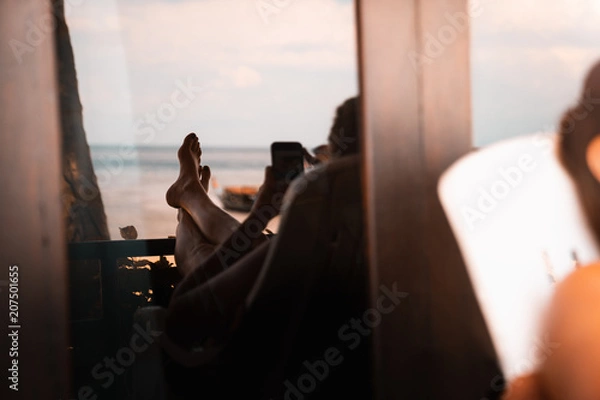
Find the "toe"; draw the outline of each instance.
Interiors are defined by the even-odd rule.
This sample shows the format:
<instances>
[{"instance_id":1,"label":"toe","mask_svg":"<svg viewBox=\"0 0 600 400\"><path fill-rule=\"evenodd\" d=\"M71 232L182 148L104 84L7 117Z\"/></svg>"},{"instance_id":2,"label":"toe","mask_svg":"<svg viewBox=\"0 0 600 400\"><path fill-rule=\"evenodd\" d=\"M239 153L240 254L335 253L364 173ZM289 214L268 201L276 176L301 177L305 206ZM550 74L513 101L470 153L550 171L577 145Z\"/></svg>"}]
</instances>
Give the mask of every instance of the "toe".
<instances>
[{"instance_id":1,"label":"toe","mask_svg":"<svg viewBox=\"0 0 600 400\"><path fill-rule=\"evenodd\" d=\"M199 141L198 137L194 134L191 134L185 139L188 140L189 149L194 155L198 155L198 158L201 154L201 150Z\"/></svg>"},{"instance_id":2,"label":"toe","mask_svg":"<svg viewBox=\"0 0 600 400\"><path fill-rule=\"evenodd\" d=\"M182 146L179 149L180 155L181 155L194 149L196 145L198 139L195 133L190 133L184 138Z\"/></svg>"},{"instance_id":3,"label":"toe","mask_svg":"<svg viewBox=\"0 0 600 400\"><path fill-rule=\"evenodd\" d=\"M193 133L189 133L184 139L184 142L188 142L192 140L197 140L197 138L196 134L192 132Z\"/></svg>"},{"instance_id":4,"label":"toe","mask_svg":"<svg viewBox=\"0 0 600 400\"><path fill-rule=\"evenodd\" d=\"M205 167L201 167L200 177L201 179L201 183L205 190L206 191L208 192L209 188L209 183L211 175L211 172L209 167L207 166L203 166Z\"/></svg>"}]
</instances>

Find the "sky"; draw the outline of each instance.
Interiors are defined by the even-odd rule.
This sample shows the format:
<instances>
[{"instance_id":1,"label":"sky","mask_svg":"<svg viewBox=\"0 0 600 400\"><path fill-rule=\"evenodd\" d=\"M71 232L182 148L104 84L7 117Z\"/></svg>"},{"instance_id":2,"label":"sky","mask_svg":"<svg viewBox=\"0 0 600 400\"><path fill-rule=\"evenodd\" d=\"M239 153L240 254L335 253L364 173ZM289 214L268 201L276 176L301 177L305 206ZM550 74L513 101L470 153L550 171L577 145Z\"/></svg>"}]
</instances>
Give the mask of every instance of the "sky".
<instances>
[{"instance_id":1,"label":"sky","mask_svg":"<svg viewBox=\"0 0 600 400\"><path fill-rule=\"evenodd\" d=\"M353 2L336 0L176 0L105 0L101 2L82 0L67 9L67 20L71 31L84 114L85 129L91 144L136 144L153 145L178 144L187 132L196 132L204 146L264 147L277 140L300 141L308 147L325 143L336 106L358 93Z\"/></svg>"},{"instance_id":2,"label":"sky","mask_svg":"<svg viewBox=\"0 0 600 400\"><path fill-rule=\"evenodd\" d=\"M68 21L73 41L88 140L93 144L178 144L186 133L195 131L205 146L263 147L276 140L297 140L309 147L324 143L337 105L358 92L354 7L350 0L211 0L66 0ZM600 56L597 40L600 36L600 0L470 0L480 10L471 20L471 66L474 145L480 146L518 135L553 130L563 111L577 100L585 72Z\"/></svg>"},{"instance_id":3,"label":"sky","mask_svg":"<svg viewBox=\"0 0 600 400\"><path fill-rule=\"evenodd\" d=\"M554 132L563 111L577 102L585 75L594 62L600 60L600 0L480 0L481 10L471 23L471 49L472 105L474 144L482 146L505 138L538 132Z\"/></svg>"}]
</instances>

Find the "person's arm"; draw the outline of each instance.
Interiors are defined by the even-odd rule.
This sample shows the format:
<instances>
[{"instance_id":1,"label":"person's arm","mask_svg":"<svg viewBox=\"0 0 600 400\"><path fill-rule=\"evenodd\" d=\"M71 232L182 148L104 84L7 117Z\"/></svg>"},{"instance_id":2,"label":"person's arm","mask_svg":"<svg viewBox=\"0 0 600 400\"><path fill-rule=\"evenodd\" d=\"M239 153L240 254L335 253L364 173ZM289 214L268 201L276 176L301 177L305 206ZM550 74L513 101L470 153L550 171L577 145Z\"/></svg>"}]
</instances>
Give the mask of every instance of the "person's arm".
<instances>
[{"instance_id":1,"label":"person's arm","mask_svg":"<svg viewBox=\"0 0 600 400\"><path fill-rule=\"evenodd\" d=\"M188 348L196 342L200 342L208 337L222 337L234 319L237 308L243 301L252 287L264 259L262 255L268 248L267 238L262 232L270 219L269 214L261 213L262 208L257 207L230 237L213 252L206 261L197 267L178 284L171 298L167 314L165 333L172 342L183 348ZM261 249L260 243L264 249L260 251L252 252Z\"/></svg>"},{"instance_id":2,"label":"person's arm","mask_svg":"<svg viewBox=\"0 0 600 400\"><path fill-rule=\"evenodd\" d=\"M226 269L245 256L258 246L268 240L266 236L262 232L266 227L270 219L263 214L251 213L233 234L225 242L218 246L205 262L198 266L179 283L173 294L173 299L202 284Z\"/></svg>"},{"instance_id":3,"label":"person's arm","mask_svg":"<svg viewBox=\"0 0 600 400\"><path fill-rule=\"evenodd\" d=\"M303 147L302 149L304 160L309 164L313 166L318 165L320 162L320 160L316 157L310 154L307 149Z\"/></svg>"},{"instance_id":4,"label":"person's arm","mask_svg":"<svg viewBox=\"0 0 600 400\"><path fill-rule=\"evenodd\" d=\"M254 205L249 215L233 234L224 242L218 246L209 258L202 264L198 266L180 282L173 294L173 299L202 284L234 264L268 239L263 233L270 220L280 213L283 195L288 185L278 184L274 179L271 168L267 167L265 171L265 179Z\"/></svg>"},{"instance_id":5,"label":"person's arm","mask_svg":"<svg viewBox=\"0 0 600 400\"><path fill-rule=\"evenodd\" d=\"M202 284L192 288L175 299L171 300L167 316L165 333L171 341L184 349L189 348L196 343L201 343L208 338L222 339L230 332L239 316L240 311L244 305L244 301L252 288L260 271L267 254L269 247L269 243L264 243L226 270Z\"/></svg>"},{"instance_id":6,"label":"person's arm","mask_svg":"<svg viewBox=\"0 0 600 400\"><path fill-rule=\"evenodd\" d=\"M257 235L266 227L269 220L280 212L283 202L283 193L288 184L275 182L268 167L264 185L250 215L233 235L215 251L207 261L193 271L178 288L171 301L166 324L166 334L174 343L184 348L188 348L196 343L201 343L208 338L222 339L234 328L241 311L245 306L248 298L265 266L265 262L272 246L277 244L279 239L265 243L264 235ZM293 199L292 193L287 193L286 207L290 207ZM299 209L294 215L304 217ZM288 235L293 228L287 227Z\"/></svg>"}]
</instances>

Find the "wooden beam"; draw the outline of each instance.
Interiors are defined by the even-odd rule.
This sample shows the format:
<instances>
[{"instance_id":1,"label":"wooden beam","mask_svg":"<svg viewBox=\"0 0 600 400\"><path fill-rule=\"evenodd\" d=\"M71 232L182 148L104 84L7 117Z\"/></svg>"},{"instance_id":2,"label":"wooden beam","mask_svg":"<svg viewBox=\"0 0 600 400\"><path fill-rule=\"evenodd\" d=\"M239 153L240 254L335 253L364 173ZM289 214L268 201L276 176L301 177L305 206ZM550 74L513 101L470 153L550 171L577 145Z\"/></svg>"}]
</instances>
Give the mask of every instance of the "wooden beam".
<instances>
[{"instance_id":1,"label":"wooden beam","mask_svg":"<svg viewBox=\"0 0 600 400\"><path fill-rule=\"evenodd\" d=\"M381 285L407 292L409 296L390 315L385 315L381 324L375 331L375 380L378 398L481 399L496 387L499 373L495 353L478 306L459 251L437 197L437 181L447 166L471 149L470 87L468 10L466 0L360 0L358 11L361 92L363 99L363 136L365 188L372 298L376 299Z\"/></svg>"},{"instance_id":2,"label":"wooden beam","mask_svg":"<svg viewBox=\"0 0 600 400\"><path fill-rule=\"evenodd\" d=\"M0 398L40 399L67 399L69 382L69 366L67 354L67 265L65 261L65 245L60 200L60 140L58 102L56 83L55 54L50 1L23 0L0 2L0 135L1 140L0 153L0 220L3 224L0 234L0 302L2 387L1 392L10 394ZM9 266L18 266L18 315L11 315L15 320L9 321L8 286ZM11 390L6 376L12 362L18 359L18 393ZM14 341L7 336L7 330L18 332L18 358L15 353L8 355ZM21 328L6 328L11 324Z\"/></svg>"}]
</instances>

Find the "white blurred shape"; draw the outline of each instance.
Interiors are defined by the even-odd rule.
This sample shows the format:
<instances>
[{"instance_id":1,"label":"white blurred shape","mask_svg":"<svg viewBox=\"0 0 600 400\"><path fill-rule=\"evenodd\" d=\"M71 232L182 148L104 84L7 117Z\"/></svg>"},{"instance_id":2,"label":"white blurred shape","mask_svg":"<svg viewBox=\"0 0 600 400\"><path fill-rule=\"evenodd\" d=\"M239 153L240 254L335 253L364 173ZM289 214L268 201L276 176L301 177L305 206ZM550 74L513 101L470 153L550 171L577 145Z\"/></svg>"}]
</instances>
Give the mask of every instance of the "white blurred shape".
<instances>
[{"instance_id":1,"label":"white blurred shape","mask_svg":"<svg viewBox=\"0 0 600 400\"><path fill-rule=\"evenodd\" d=\"M597 260L599 254L591 233L588 229L571 181L556 157L556 135L537 134L504 141L466 155L449 168L441 178L438 188L440 198L464 258L472 283L506 378L510 380L535 368L541 357L548 356L552 350L546 341L545 333L540 331L541 321L554 287L547 272L554 274L560 282L574 267L571 256L574 250L583 264ZM549 256L550 268L544 261L545 253Z\"/></svg>"}]
</instances>

